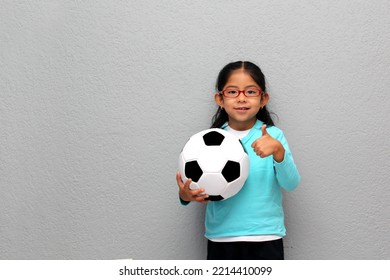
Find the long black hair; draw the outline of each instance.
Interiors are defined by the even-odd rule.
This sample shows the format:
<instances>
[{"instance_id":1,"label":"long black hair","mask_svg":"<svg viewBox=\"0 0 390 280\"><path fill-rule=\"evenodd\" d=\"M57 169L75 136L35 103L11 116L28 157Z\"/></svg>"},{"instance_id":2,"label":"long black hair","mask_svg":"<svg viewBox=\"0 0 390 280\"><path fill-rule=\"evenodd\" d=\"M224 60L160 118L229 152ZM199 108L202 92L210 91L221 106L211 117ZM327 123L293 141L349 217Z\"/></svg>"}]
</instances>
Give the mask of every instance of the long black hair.
<instances>
[{"instance_id":1,"label":"long black hair","mask_svg":"<svg viewBox=\"0 0 390 280\"><path fill-rule=\"evenodd\" d=\"M237 61L228 64L220 71L217 80L216 84L216 88L217 92L222 91L233 71L243 69L246 73L250 75L255 82L259 85L263 92L266 92L266 88L265 77L261 70L258 66L251 62L247 61ZM219 128L228 121L228 115L225 110L219 107L212 119L212 124L211 128ZM256 116L256 118L262 121L268 126L274 126L274 123L265 105L262 109L260 109Z\"/></svg>"}]
</instances>

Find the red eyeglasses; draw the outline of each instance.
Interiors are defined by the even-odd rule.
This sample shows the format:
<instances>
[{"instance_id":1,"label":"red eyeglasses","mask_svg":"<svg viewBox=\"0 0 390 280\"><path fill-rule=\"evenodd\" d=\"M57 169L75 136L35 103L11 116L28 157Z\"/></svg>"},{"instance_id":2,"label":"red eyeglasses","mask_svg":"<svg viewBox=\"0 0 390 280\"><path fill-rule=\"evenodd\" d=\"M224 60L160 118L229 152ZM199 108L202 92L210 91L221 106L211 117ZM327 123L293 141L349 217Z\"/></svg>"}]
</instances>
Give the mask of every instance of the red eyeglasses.
<instances>
[{"instance_id":1,"label":"red eyeglasses","mask_svg":"<svg viewBox=\"0 0 390 280\"><path fill-rule=\"evenodd\" d=\"M257 97L261 95L262 94L262 90L258 88L250 88L242 90L234 89L226 89L219 92L219 93L228 98L235 98L239 96L242 92L246 97Z\"/></svg>"}]
</instances>

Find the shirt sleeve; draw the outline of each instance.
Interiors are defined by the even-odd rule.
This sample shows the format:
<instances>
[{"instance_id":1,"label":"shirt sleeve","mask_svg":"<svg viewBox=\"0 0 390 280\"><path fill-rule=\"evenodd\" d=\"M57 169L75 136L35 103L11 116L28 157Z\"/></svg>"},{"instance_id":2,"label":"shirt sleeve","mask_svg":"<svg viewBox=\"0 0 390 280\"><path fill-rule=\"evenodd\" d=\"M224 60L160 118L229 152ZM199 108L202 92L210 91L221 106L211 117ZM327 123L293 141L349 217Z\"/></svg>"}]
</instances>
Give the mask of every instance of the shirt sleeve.
<instances>
[{"instance_id":1,"label":"shirt sleeve","mask_svg":"<svg viewBox=\"0 0 390 280\"><path fill-rule=\"evenodd\" d=\"M276 175L277 180L282 188L288 191L293 191L297 187L300 182L301 178L293 158L288 144L286 139L282 131L279 131L278 135L274 138L281 142L285 150L285 153L283 161L279 163L274 160L274 167Z\"/></svg>"},{"instance_id":2,"label":"shirt sleeve","mask_svg":"<svg viewBox=\"0 0 390 280\"><path fill-rule=\"evenodd\" d=\"M181 205L185 206L189 204L190 202L191 201L186 201L182 199L181 199L180 195L179 198Z\"/></svg>"}]
</instances>

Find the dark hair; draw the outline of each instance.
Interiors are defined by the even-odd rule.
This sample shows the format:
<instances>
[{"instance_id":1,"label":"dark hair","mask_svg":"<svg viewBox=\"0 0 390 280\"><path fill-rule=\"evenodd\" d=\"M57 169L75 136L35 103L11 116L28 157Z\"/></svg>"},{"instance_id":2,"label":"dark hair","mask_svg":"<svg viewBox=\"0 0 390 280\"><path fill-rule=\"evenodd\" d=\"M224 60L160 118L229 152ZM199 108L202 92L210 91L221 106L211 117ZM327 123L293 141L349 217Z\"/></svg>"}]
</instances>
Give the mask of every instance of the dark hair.
<instances>
[{"instance_id":1,"label":"dark hair","mask_svg":"<svg viewBox=\"0 0 390 280\"><path fill-rule=\"evenodd\" d=\"M218 92L222 91L233 71L237 70L242 69L251 76L254 81L259 85L263 92L266 92L266 88L265 77L261 70L258 66L251 62L247 61L238 61L227 64L219 73L216 84L216 89ZM224 123L228 121L228 115L225 110L224 110L219 107L212 119L212 128L220 128ZM262 109L260 109L256 116L256 118L262 121L268 126L274 126L274 123L265 105Z\"/></svg>"}]
</instances>

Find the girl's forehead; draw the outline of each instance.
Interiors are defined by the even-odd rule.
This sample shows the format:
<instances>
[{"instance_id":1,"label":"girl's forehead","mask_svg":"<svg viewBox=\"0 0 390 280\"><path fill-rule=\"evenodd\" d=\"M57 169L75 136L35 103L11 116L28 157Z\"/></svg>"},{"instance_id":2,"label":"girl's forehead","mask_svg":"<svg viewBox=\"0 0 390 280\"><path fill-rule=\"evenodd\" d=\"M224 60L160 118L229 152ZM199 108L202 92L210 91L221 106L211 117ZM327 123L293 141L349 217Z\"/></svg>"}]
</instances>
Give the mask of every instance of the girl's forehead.
<instances>
[{"instance_id":1,"label":"girl's forehead","mask_svg":"<svg viewBox=\"0 0 390 280\"><path fill-rule=\"evenodd\" d=\"M227 81L225 86L238 86L236 87L245 86L243 87L251 86L255 86L259 87L259 86L251 76L249 73L242 69L240 69L232 72Z\"/></svg>"}]
</instances>

